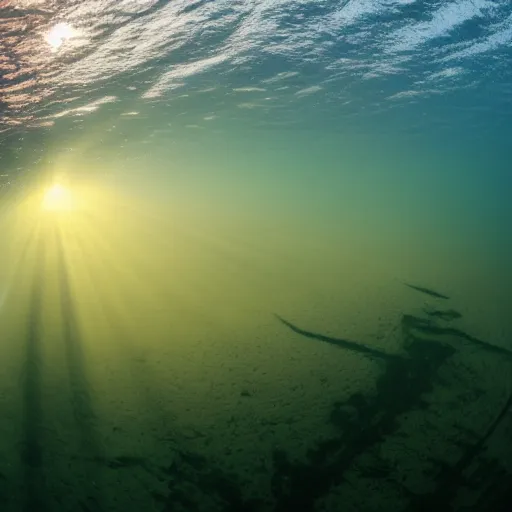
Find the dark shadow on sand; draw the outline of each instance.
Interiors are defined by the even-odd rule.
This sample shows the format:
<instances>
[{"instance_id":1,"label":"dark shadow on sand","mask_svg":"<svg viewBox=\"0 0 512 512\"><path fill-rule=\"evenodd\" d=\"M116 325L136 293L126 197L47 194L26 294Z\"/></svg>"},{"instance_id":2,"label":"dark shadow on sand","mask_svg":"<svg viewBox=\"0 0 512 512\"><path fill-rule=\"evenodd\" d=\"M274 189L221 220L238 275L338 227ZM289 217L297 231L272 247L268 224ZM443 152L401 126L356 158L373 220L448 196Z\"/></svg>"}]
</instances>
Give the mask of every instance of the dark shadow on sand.
<instances>
[{"instance_id":1,"label":"dark shadow on sand","mask_svg":"<svg viewBox=\"0 0 512 512\"><path fill-rule=\"evenodd\" d=\"M512 407L512 396L506 402L484 434L469 432L462 426L455 425L456 438L444 440L462 449L462 456L451 464L436 460L432 466L439 469L430 476L433 488L429 493L419 494L412 491L402 470L391 466L389 460L380 456L380 446L390 436L408 439L413 450L415 437L423 435L421 431L404 431L403 418L417 410L429 410L433 416L443 414L443 410L432 409L431 392L445 385L439 370L470 343L476 349L501 355L510 353L445 324L462 317L456 310L435 310L425 318L404 314L400 320L404 357L381 352L358 342L307 331L276 315L278 321L297 334L367 356L382 363L374 392L366 394L356 393L345 400L334 403L327 421L335 432L330 438L322 440L308 450L306 457L296 458L292 454L278 448L272 449L271 495L268 500L254 500L245 496L243 483L223 471L214 463L202 455L180 452L172 466L162 469L169 475L168 495L153 495L162 505L165 512L177 509L185 511L206 512L211 508L207 503L223 504L219 510L249 512L265 511L280 512L296 511L315 512L324 499L328 499L334 489L354 478L361 479L369 488L385 486L399 501L382 505L381 512L453 511L453 501L462 487L468 484L468 474L475 485L484 482L477 510L484 512L506 512L512 493L512 477L499 462L491 460L485 454L486 444ZM476 393L486 393L476 382L460 382L461 386L473 386ZM352 509L357 505L352 501L346 505ZM416 455L412 452L411 464ZM339 501L340 511L344 504Z\"/></svg>"},{"instance_id":2,"label":"dark shadow on sand","mask_svg":"<svg viewBox=\"0 0 512 512\"><path fill-rule=\"evenodd\" d=\"M357 393L346 401L335 403L328 422L340 433L327 441L322 441L314 448L309 451L307 462L295 461L281 450L274 450L274 475L272 481L273 494L276 502L273 512L284 512L290 510L314 511L317 501L327 496L332 488L343 483L345 472L350 469L358 457L383 441L385 437L395 432L399 426L398 417L417 408L427 407L422 397L432 389L438 368L455 352L454 348L438 344L434 341L414 338L405 349L408 357L386 357L384 370L377 381L375 394L367 396ZM360 469L362 478L385 478L390 469L383 460L376 465ZM325 341L325 336L311 335L295 327L294 332ZM344 348L366 353L355 348L360 343L352 342L350 346L340 345ZM398 481L395 486L401 487Z\"/></svg>"}]
</instances>

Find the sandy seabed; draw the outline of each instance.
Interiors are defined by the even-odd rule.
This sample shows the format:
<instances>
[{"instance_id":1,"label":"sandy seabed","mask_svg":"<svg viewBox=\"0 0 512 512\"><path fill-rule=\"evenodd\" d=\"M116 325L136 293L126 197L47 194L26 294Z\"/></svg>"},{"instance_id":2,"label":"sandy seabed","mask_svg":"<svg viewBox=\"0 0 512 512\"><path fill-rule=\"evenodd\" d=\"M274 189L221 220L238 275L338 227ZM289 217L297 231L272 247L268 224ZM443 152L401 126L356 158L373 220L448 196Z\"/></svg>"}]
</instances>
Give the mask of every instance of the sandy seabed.
<instances>
[{"instance_id":1,"label":"sandy seabed","mask_svg":"<svg viewBox=\"0 0 512 512\"><path fill-rule=\"evenodd\" d=\"M418 260L416 266L378 258L359 247L352 250L307 243L299 256L300 243L267 248L240 241L175 232L164 241L153 238L133 244L133 233L98 239L67 235L66 227L41 226L11 240L8 256L4 256L4 298L1 310L0 437L0 507L5 512L32 511L303 511L497 510L512 485L512 442L510 325L497 325L494 295L485 296L485 288L465 295L459 277L450 282L448 268L441 272Z\"/></svg>"}]
</instances>

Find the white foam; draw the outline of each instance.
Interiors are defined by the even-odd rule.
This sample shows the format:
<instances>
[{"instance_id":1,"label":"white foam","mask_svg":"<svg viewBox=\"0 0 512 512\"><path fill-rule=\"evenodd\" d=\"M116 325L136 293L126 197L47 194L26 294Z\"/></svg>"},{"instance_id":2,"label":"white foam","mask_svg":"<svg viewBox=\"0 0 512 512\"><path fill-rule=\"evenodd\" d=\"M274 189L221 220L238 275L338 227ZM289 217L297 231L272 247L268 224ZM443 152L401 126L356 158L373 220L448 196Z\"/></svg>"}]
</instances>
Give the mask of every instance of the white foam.
<instances>
[{"instance_id":1,"label":"white foam","mask_svg":"<svg viewBox=\"0 0 512 512\"><path fill-rule=\"evenodd\" d=\"M443 61L448 61L470 57L490 51L502 46L510 45L512 41L512 14L507 19L498 25L495 26L492 34L485 38L467 47L444 58Z\"/></svg>"},{"instance_id":2,"label":"white foam","mask_svg":"<svg viewBox=\"0 0 512 512\"><path fill-rule=\"evenodd\" d=\"M447 3L434 12L431 19L428 21L410 24L391 33L388 39L388 45L385 51L393 53L410 51L435 39L447 35L455 29L470 20L477 17L482 17L489 11L496 7L495 3L488 0L461 0L451 3Z\"/></svg>"}]
</instances>

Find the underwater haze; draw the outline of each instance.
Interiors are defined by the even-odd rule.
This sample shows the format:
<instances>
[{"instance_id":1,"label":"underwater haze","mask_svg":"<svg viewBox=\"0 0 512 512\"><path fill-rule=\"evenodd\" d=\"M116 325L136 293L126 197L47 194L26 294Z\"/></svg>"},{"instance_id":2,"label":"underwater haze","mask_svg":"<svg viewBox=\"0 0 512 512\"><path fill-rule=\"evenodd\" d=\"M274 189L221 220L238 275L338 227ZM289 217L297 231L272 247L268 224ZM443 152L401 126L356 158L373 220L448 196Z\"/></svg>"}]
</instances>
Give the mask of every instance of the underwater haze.
<instances>
[{"instance_id":1,"label":"underwater haze","mask_svg":"<svg viewBox=\"0 0 512 512\"><path fill-rule=\"evenodd\" d=\"M0 0L0 510L7 512L152 512L321 512L508 511L512 502L512 180L510 150L512 103L512 4L504 0Z\"/></svg>"}]
</instances>

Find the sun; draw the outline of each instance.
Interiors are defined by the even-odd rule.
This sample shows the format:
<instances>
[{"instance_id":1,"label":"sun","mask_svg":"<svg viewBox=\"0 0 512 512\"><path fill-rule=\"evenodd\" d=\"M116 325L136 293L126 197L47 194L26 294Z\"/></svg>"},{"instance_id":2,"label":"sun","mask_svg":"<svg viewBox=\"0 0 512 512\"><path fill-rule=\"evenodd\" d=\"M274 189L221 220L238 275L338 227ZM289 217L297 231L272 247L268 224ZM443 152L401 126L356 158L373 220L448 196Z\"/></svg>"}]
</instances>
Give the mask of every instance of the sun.
<instances>
[{"instance_id":1,"label":"sun","mask_svg":"<svg viewBox=\"0 0 512 512\"><path fill-rule=\"evenodd\" d=\"M59 184L55 184L47 189L44 195L42 203L42 208L47 211L68 211L72 209L73 205L72 195L69 190L65 187Z\"/></svg>"},{"instance_id":2,"label":"sun","mask_svg":"<svg viewBox=\"0 0 512 512\"><path fill-rule=\"evenodd\" d=\"M65 40L70 39L75 36L75 30L71 26L66 23L59 23L50 30L45 37L46 42L55 50L59 48Z\"/></svg>"}]
</instances>

